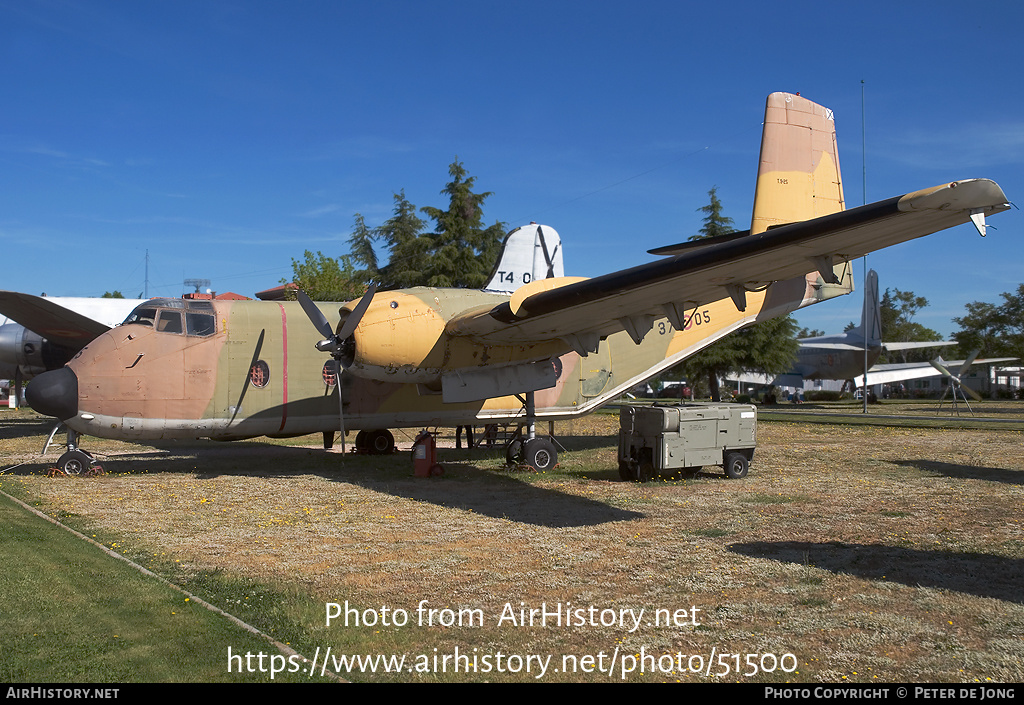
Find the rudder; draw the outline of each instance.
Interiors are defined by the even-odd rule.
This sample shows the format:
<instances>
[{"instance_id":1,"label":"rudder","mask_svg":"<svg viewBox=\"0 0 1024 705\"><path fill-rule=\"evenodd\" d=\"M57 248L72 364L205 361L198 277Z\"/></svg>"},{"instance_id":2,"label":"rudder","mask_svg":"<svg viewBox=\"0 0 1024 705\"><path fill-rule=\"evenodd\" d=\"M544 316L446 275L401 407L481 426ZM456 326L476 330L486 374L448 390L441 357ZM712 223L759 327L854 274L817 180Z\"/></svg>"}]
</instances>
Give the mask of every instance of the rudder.
<instances>
[{"instance_id":1,"label":"rudder","mask_svg":"<svg viewBox=\"0 0 1024 705\"><path fill-rule=\"evenodd\" d=\"M845 210L833 112L796 94L777 92L767 97L759 166L751 225L751 234L757 234L773 226L802 221Z\"/></svg>"}]
</instances>

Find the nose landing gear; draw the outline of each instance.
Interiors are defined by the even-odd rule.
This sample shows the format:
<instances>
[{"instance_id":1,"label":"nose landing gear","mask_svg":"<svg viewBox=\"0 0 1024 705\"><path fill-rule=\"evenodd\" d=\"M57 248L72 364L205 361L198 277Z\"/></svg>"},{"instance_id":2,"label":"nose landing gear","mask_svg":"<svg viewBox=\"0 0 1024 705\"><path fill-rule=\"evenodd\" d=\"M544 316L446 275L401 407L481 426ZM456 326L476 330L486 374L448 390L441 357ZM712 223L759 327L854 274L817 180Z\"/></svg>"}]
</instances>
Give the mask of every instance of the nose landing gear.
<instances>
[{"instance_id":1,"label":"nose landing gear","mask_svg":"<svg viewBox=\"0 0 1024 705\"><path fill-rule=\"evenodd\" d=\"M67 451L61 455L57 462L56 466L59 471L66 475L74 476L94 473L102 469L95 459L92 454L79 448L77 442L79 434L71 429L67 429ZM43 450L44 455L54 436L63 424L58 424L51 433Z\"/></svg>"}]
</instances>

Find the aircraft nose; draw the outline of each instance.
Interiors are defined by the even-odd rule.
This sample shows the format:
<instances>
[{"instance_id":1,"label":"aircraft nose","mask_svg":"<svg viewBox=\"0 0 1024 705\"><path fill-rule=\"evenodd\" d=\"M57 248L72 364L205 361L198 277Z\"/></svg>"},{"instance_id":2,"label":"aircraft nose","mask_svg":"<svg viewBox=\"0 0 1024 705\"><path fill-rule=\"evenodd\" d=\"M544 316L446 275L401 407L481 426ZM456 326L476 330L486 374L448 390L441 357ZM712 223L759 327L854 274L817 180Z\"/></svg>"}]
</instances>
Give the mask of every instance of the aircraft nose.
<instances>
[{"instance_id":1,"label":"aircraft nose","mask_svg":"<svg viewBox=\"0 0 1024 705\"><path fill-rule=\"evenodd\" d=\"M46 372L34 378L28 385L25 393L28 404L37 412L63 420L69 419L78 413L78 379L74 372L68 367Z\"/></svg>"}]
</instances>

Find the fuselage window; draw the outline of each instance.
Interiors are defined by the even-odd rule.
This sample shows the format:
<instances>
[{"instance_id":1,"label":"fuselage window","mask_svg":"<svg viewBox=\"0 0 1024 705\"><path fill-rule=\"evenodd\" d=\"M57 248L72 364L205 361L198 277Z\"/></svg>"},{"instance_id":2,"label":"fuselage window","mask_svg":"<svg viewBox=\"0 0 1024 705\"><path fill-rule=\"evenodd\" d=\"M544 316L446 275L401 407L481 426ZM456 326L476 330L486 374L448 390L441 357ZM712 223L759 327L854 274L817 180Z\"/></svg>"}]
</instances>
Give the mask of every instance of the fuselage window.
<instances>
[{"instance_id":1,"label":"fuselage window","mask_svg":"<svg viewBox=\"0 0 1024 705\"><path fill-rule=\"evenodd\" d=\"M325 384L328 388L336 387L337 378L336 369L336 363L332 360L328 360L324 365L322 369L322 377Z\"/></svg>"},{"instance_id":2,"label":"fuselage window","mask_svg":"<svg viewBox=\"0 0 1024 705\"><path fill-rule=\"evenodd\" d=\"M249 377L250 383L257 388L264 388L269 382L270 373L268 364L264 360L259 360L250 367Z\"/></svg>"}]
</instances>

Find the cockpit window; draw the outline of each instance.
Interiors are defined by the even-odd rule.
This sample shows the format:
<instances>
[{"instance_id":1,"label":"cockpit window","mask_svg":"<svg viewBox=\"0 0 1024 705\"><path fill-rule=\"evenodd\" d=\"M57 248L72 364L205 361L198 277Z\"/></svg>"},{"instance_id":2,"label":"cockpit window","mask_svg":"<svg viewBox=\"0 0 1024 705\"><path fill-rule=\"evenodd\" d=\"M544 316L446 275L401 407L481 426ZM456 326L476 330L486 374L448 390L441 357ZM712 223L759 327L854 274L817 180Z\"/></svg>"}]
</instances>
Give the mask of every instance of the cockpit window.
<instances>
[{"instance_id":1,"label":"cockpit window","mask_svg":"<svg viewBox=\"0 0 1024 705\"><path fill-rule=\"evenodd\" d=\"M149 306L139 306L131 312L125 320L123 324L140 324L153 326L157 315L157 308Z\"/></svg>"},{"instance_id":2,"label":"cockpit window","mask_svg":"<svg viewBox=\"0 0 1024 705\"><path fill-rule=\"evenodd\" d=\"M187 331L188 335L199 336L208 336L215 333L215 319L213 315L204 313L186 312Z\"/></svg>"},{"instance_id":3,"label":"cockpit window","mask_svg":"<svg viewBox=\"0 0 1024 705\"><path fill-rule=\"evenodd\" d=\"M190 336L210 336L216 333L216 321L212 304L208 301L185 301L178 299L155 299L139 306L130 313L122 325L137 324L155 327L158 332L174 334L185 333ZM182 317L184 312L184 322Z\"/></svg>"},{"instance_id":4,"label":"cockpit window","mask_svg":"<svg viewBox=\"0 0 1024 705\"><path fill-rule=\"evenodd\" d=\"M182 324L181 313L177 311L160 310L159 315L159 320L157 326L158 331L170 333L182 333L183 329Z\"/></svg>"}]
</instances>

